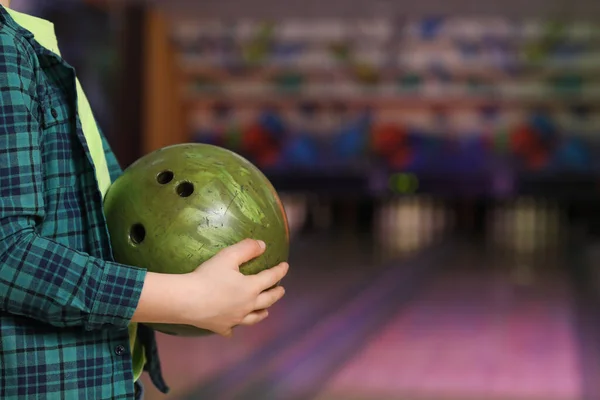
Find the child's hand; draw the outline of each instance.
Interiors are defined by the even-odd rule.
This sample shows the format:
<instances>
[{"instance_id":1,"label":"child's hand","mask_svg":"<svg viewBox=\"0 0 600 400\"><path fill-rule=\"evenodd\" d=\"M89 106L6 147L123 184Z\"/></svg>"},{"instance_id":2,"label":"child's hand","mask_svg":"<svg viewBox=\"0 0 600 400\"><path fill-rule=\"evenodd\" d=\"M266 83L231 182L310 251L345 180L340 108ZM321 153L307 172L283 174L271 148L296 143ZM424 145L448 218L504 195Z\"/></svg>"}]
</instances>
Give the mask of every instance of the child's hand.
<instances>
[{"instance_id":1,"label":"child's hand","mask_svg":"<svg viewBox=\"0 0 600 400\"><path fill-rule=\"evenodd\" d=\"M187 299L186 313L184 317L187 323L201 328L210 330L218 334L228 337L232 335L232 328L238 325L254 325L267 317L268 313L267 309L283 297L285 292L283 286L272 287L284 278L288 270L288 263L283 263L254 275L245 276L241 273L239 267L246 262L261 255L265 249L263 242L248 239L226 248L188 275L188 281L186 285Z\"/></svg>"},{"instance_id":2,"label":"child's hand","mask_svg":"<svg viewBox=\"0 0 600 400\"><path fill-rule=\"evenodd\" d=\"M253 325L265 319L268 314L267 309L284 296L284 290L282 286L273 287L286 276L289 266L285 262L254 275L244 276L239 269L240 265L262 254L265 250L264 243L248 239L226 248L200 266L193 272L186 274L164 274L148 273L144 285L138 305L132 321L145 323L186 324L209 330L227 337L231 337L233 328L237 325Z\"/></svg>"}]
</instances>

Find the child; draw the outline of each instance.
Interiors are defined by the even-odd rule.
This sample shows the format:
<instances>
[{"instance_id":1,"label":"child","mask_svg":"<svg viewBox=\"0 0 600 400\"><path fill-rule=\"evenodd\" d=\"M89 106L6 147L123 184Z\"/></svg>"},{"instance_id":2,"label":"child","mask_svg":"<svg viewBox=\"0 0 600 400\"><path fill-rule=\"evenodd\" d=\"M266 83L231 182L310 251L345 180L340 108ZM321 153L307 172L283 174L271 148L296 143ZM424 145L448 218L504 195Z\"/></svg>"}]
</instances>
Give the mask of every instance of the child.
<instances>
[{"instance_id":1,"label":"child","mask_svg":"<svg viewBox=\"0 0 600 400\"><path fill-rule=\"evenodd\" d=\"M95 121L88 102L72 68L60 56L52 23L10 10L8 0L0 0L0 218L0 399L71 399L76 400L141 399L143 392L137 378L146 370L157 388L165 393L169 390L162 379L154 334L144 323L169 323L193 325L229 337L234 326L255 324L267 317L267 309L284 295L283 287L271 288L287 274L288 266L284 263L254 276L243 276L238 266L264 252L264 242L248 239L225 249L194 272L186 275L161 275L113 262L102 206L103 194L122 171Z\"/></svg>"}]
</instances>

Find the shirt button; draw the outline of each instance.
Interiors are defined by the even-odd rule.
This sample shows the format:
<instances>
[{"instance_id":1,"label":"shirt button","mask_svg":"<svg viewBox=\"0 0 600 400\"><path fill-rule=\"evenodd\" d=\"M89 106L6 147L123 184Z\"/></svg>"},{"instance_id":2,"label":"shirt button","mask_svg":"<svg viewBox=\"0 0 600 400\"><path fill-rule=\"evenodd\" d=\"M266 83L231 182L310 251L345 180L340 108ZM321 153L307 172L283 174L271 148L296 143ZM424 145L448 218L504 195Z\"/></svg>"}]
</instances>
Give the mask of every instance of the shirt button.
<instances>
[{"instance_id":1,"label":"shirt button","mask_svg":"<svg viewBox=\"0 0 600 400\"><path fill-rule=\"evenodd\" d=\"M51 115L55 118L59 117L58 116L58 111L57 113L56 109L52 108L51 111Z\"/></svg>"},{"instance_id":2,"label":"shirt button","mask_svg":"<svg viewBox=\"0 0 600 400\"><path fill-rule=\"evenodd\" d=\"M122 345L117 345L114 350L116 355L119 356L121 356L125 354L126 350L126 348Z\"/></svg>"}]
</instances>

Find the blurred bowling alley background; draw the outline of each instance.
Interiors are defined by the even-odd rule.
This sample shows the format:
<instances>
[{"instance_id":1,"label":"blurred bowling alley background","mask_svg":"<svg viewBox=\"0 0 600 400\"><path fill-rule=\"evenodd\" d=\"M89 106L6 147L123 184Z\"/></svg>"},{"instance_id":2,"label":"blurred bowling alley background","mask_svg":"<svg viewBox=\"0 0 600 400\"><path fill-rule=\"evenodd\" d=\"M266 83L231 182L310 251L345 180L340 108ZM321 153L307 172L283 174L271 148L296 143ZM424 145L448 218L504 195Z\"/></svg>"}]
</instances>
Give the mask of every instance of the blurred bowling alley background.
<instances>
[{"instance_id":1,"label":"blurred bowling alley background","mask_svg":"<svg viewBox=\"0 0 600 400\"><path fill-rule=\"evenodd\" d=\"M79 1L13 0L14 8L54 20L65 58L76 67L101 125L124 167L151 151L171 144L187 142L209 143L231 149L248 158L269 177L283 198L292 232L291 271L284 283L288 294L262 325L237 330L234 338L180 338L159 334L160 353L171 394L159 394L145 376L147 399L378 400L600 400L600 66L600 10L596 0L498 1L292 1L257 0Z\"/></svg>"}]
</instances>

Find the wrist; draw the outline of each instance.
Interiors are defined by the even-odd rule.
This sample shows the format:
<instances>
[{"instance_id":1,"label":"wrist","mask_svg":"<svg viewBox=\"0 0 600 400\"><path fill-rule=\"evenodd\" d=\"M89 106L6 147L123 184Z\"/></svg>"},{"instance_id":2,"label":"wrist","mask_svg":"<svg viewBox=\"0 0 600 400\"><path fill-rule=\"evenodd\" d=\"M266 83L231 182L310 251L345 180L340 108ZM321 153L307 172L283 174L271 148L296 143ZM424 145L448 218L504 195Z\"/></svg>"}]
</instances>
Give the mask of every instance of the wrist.
<instances>
[{"instance_id":1,"label":"wrist","mask_svg":"<svg viewBox=\"0 0 600 400\"><path fill-rule=\"evenodd\" d=\"M161 274L148 272L146 277L138 305L132 319L133 322L148 323L181 324L189 323L189 295L190 291L187 287L191 284L188 274Z\"/></svg>"}]
</instances>

